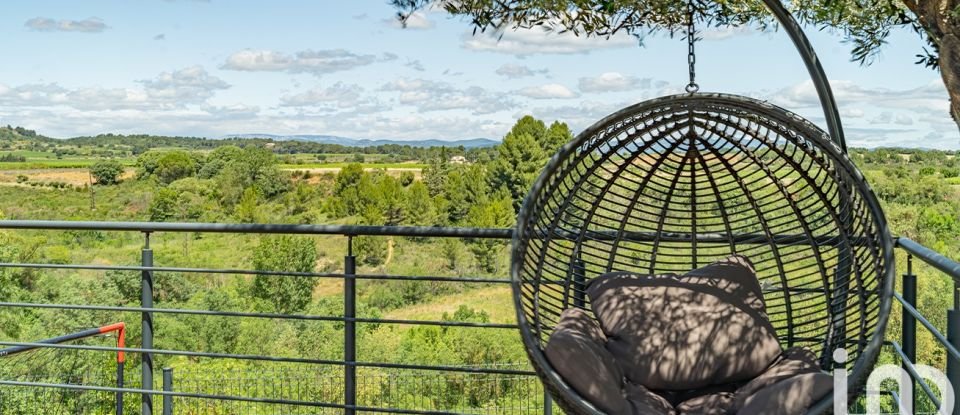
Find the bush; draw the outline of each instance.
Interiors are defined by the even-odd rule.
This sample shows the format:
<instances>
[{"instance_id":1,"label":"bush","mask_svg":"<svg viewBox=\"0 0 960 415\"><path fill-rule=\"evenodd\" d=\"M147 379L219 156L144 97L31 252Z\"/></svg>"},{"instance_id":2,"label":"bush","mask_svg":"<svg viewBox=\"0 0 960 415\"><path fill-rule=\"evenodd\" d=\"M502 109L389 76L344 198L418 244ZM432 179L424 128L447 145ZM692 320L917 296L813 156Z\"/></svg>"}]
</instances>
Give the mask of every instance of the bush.
<instances>
[{"instance_id":1,"label":"bush","mask_svg":"<svg viewBox=\"0 0 960 415\"><path fill-rule=\"evenodd\" d=\"M415 178L415 176L413 172L407 171L403 171L400 176L399 180L401 185L404 187L406 187L410 185L414 182Z\"/></svg>"},{"instance_id":2,"label":"bush","mask_svg":"<svg viewBox=\"0 0 960 415\"><path fill-rule=\"evenodd\" d=\"M315 242L307 237L298 237L287 235L264 237L253 253L253 260L254 268L259 271L314 272L317 256ZM301 311L311 302L313 289L317 282L317 278L306 277L281 276L265 274L259 274L255 277L252 291L254 296L265 301L273 306L274 311L285 313Z\"/></svg>"},{"instance_id":3,"label":"bush","mask_svg":"<svg viewBox=\"0 0 960 415\"><path fill-rule=\"evenodd\" d=\"M385 263L387 255L387 241L384 237L368 236L359 236L354 238L353 244L356 255L360 261L364 264L372 266L379 266Z\"/></svg>"},{"instance_id":4,"label":"bush","mask_svg":"<svg viewBox=\"0 0 960 415\"><path fill-rule=\"evenodd\" d=\"M155 173L161 181L168 184L180 179L193 175L196 170L196 164L193 158L191 158L190 154L184 151L172 151L163 155L157 162Z\"/></svg>"},{"instance_id":5,"label":"bush","mask_svg":"<svg viewBox=\"0 0 960 415\"><path fill-rule=\"evenodd\" d=\"M118 162L114 160L101 160L90 167L90 173L95 181L96 184L105 185L113 185L119 183L120 176L123 174L124 170L123 166Z\"/></svg>"}]
</instances>

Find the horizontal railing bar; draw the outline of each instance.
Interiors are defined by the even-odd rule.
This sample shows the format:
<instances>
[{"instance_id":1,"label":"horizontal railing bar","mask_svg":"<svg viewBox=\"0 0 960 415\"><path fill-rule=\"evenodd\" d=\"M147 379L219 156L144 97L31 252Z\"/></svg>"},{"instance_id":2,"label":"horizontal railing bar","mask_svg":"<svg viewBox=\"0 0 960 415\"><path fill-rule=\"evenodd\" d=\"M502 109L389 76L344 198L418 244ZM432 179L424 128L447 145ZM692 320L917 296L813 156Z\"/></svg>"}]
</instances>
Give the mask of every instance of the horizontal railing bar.
<instances>
[{"instance_id":1,"label":"horizontal railing bar","mask_svg":"<svg viewBox=\"0 0 960 415\"><path fill-rule=\"evenodd\" d=\"M391 319L369 318L351 318L332 316L321 316L294 314L258 313L227 311L155 308L65 304L30 303L0 302L0 307L72 310L111 311L122 312L149 312L165 314L202 315L208 316L262 318L296 320L345 322L350 321L361 323L415 325L453 327L495 328L508 329L516 329L520 328L515 324L486 323L447 321Z\"/></svg>"},{"instance_id":2,"label":"horizontal railing bar","mask_svg":"<svg viewBox=\"0 0 960 415\"><path fill-rule=\"evenodd\" d=\"M318 235L364 236L447 237L510 239L513 233L512 229L502 228L421 227L413 226L323 225L271 224L181 223L155 222L119 222L12 220L2 220L0 224L0 229L67 230L158 232L242 233L253 234L295 234Z\"/></svg>"},{"instance_id":3,"label":"horizontal railing bar","mask_svg":"<svg viewBox=\"0 0 960 415\"><path fill-rule=\"evenodd\" d=\"M896 300L901 303L903 309L918 320L944 347L953 358L960 361L960 351L950 344L949 340L935 327L915 308L907 302L898 292L894 292L893 295Z\"/></svg>"},{"instance_id":4,"label":"horizontal railing bar","mask_svg":"<svg viewBox=\"0 0 960 415\"><path fill-rule=\"evenodd\" d=\"M924 378L916 371L914 364L902 349L898 342L891 340L885 342L887 345L891 346L900 357L908 373L913 379L919 383L924 392L931 400L937 408L940 408L941 404L940 400L935 395L933 391L926 382Z\"/></svg>"},{"instance_id":5,"label":"horizontal railing bar","mask_svg":"<svg viewBox=\"0 0 960 415\"><path fill-rule=\"evenodd\" d=\"M455 282L509 284L511 280L503 278L484 278L429 276L401 276L378 274L359 274L349 275L342 273L321 273L282 271L266 271L235 269L196 268L174 267L154 267L130 265L119 266L103 265L46 264L38 263L0 263L0 268L58 269L71 270L127 271L141 271L190 273L209 274L232 274L278 276L325 278L334 278L338 279L351 278L362 280L387 280Z\"/></svg>"},{"instance_id":6,"label":"horizontal railing bar","mask_svg":"<svg viewBox=\"0 0 960 415\"><path fill-rule=\"evenodd\" d=\"M256 398L228 395L141 389L135 388L122 388L93 385L83 385L63 383L53 383L14 381L0 380L0 385L26 387L111 392L116 392L189 398L213 400L233 401L268 404L318 407L340 409L354 409L359 411L388 413L436 415L459 415L459 413L451 412L371 407L330 403L293 400L277 398Z\"/></svg>"},{"instance_id":7,"label":"horizontal railing bar","mask_svg":"<svg viewBox=\"0 0 960 415\"><path fill-rule=\"evenodd\" d=\"M922 261L944 273L951 277L956 282L960 282L960 263L957 262L939 253L908 238L902 237L896 238L896 245Z\"/></svg>"},{"instance_id":8,"label":"horizontal railing bar","mask_svg":"<svg viewBox=\"0 0 960 415\"><path fill-rule=\"evenodd\" d=\"M522 375L536 376L535 372L531 371L479 368L456 366L422 365L402 364L371 362L348 362L335 360L283 357L243 354L238 354L203 352L159 349L148 349L124 347L78 345L20 342L0 341L0 345L7 346L35 346L39 348L48 348L93 351L136 353L148 353L177 356L211 358L296 363L324 365L346 366L436 371L445 371L463 373Z\"/></svg>"},{"instance_id":9,"label":"horizontal railing bar","mask_svg":"<svg viewBox=\"0 0 960 415\"><path fill-rule=\"evenodd\" d=\"M69 230L156 232L244 233L251 234L288 234L366 236L447 237L472 238L512 239L514 231L508 228L477 228L398 226L334 225L258 224L197 223L78 221L2 220L0 224L0 229ZM845 240L836 235L809 236L800 234L774 235L770 238L763 234L737 234L730 236L719 234L664 233L643 232L590 231L587 239L598 240L617 240L635 242L688 242L695 239L699 242L724 244L729 243L732 238L735 243L748 244L765 244L769 243L805 245L815 244L829 246L839 245ZM569 240L579 239L579 232L560 230L551 233L551 237ZM855 237L849 241L858 246L869 241L865 237Z\"/></svg>"}]
</instances>

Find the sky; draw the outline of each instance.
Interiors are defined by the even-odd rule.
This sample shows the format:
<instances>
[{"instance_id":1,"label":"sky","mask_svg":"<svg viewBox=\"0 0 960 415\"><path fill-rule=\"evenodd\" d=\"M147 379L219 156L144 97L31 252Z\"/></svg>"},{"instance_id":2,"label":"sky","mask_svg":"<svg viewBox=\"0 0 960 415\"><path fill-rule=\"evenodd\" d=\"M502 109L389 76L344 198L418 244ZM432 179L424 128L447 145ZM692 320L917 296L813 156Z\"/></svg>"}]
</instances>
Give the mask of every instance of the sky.
<instances>
[{"instance_id":1,"label":"sky","mask_svg":"<svg viewBox=\"0 0 960 415\"><path fill-rule=\"evenodd\" d=\"M474 35L468 21L433 10L414 15L406 29L397 24L394 9L384 0L277 0L272 2L239 0L36 0L5 3L0 20L0 54L0 124L22 125L54 138L107 133L205 136L214 138L244 133L319 134L372 139L433 139L502 138L516 119L528 114L544 120L566 122L575 133L620 108L649 98L682 92L687 82L686 41L659 35L645 38L641 48L633 37L589 38L531 30ZM850 62L850 46L840 34L808 28L807 32L833 85L849 145L863 147L893 146L960 149L960 131L948 114L948 97L938 72L913 64L925 43L909 31L896 32L870 66ZM715 28L704 31L697 47L697 77L702 91L734 93L767 100L802 115L825 128L817 97L804 66L784 32L762 32L748 28Z\"/></svg>"}]
</instances>

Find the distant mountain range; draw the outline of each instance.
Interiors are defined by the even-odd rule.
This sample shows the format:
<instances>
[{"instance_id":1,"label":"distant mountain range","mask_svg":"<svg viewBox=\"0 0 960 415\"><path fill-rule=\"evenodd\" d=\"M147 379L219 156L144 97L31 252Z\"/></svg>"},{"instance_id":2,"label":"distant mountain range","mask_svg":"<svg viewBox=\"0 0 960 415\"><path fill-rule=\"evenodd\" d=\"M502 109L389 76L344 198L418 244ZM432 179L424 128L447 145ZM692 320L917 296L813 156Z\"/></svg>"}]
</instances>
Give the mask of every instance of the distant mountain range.
<instances>
[{"instance_id":1,"label":"distant mountain range","mask_svg":"<svg viewBox=\"0 0 960 415\"><path fill-rule=\"evenodd\" d=\"M498 144L500 142L484 138L479 138L459 140L449 140L429 139L423 140L359 139L328 135L285 135L263 134L234 134L225 136L222 138L258 138L271 139L275 141L288 141L292 140L316 142L326 144L337 144L345 146L358 147L363 147L383 145L408 145L414 147L439 147L441 146L452 147L462 146L468 148L490 147Z\"/></svg>"}]
</instances>

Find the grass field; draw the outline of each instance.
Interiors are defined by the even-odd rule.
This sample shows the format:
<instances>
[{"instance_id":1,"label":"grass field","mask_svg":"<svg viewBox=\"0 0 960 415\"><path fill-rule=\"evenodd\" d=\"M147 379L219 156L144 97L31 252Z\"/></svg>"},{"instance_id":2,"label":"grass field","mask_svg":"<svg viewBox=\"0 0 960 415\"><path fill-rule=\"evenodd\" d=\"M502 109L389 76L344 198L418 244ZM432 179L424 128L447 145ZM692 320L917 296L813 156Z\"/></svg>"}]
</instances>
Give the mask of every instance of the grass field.
<instances>
[{"instance_id":1,"label":"grass field","mask_svg":"<svg viewBox=\"0 0 960 415\"><path fill-rule=\"evenodd\" d=\"M91 166L101 159L99 158L72 158L41 160L33 160L29 159L24 162L0 162L0 170L24 170L47 169L66 169L87 168ZM135 165L135 159L129 158L116 159L122 164L126 166L131 166Z\"/></svg>"}]
</instances>

